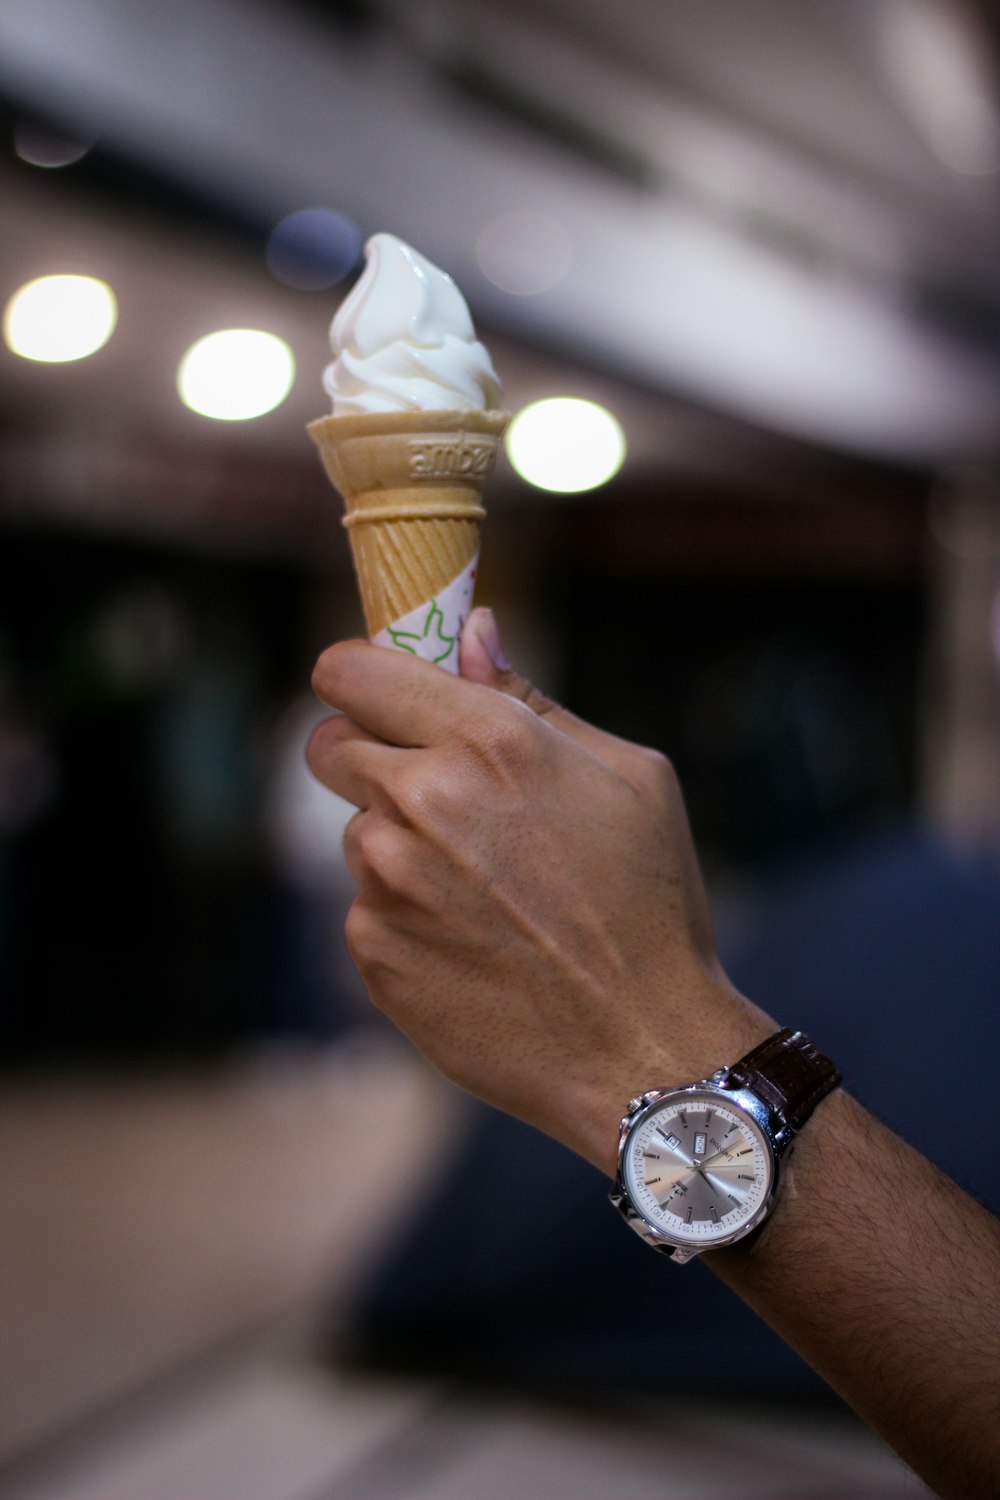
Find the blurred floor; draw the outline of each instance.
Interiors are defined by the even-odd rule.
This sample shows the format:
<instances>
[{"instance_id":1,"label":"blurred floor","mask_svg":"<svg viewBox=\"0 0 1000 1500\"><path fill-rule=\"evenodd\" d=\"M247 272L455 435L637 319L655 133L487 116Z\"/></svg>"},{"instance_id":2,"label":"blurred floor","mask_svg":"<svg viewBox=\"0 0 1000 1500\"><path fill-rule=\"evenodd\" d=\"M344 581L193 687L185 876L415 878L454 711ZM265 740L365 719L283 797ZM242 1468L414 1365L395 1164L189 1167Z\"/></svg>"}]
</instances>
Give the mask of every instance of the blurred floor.
<instances>
[{"instance_id":1,"label":"blurred floor","mask_svg":"<svg viewBox=\"0 0 1000 1500\"><path fill-rule=\"evenodd\" d=\"M193 1372L169 1394L17 1468L0 1488L6 1500L404 1500L689 1500L878 1500L929 1493L874 1438L844 1416L793 1417L735 1408L727 1391L721 1407L636 1402L630 1407L583 1410L509 1397L479 1397L431 1382L344 1376L308 1361L257 1355L206 1373Z\"/></svg>"},{"instance_id":2,"label":"blurred floor","mask_svg":"<svg viewBox=\"0 0 1000 1500\"><path fill-rule=\"evenodd\" d=\"M720 1385L718 1404L608 1397L585 1404L462 1390L456 1383L339 1371L316 1356L349 1311L353 1295L392 1228L405 1223L462 1131L462 1103L401 1049L381 1044L317 1054L274 1056L198 1077L8 1084L0 1107L2 1228L0 1232L0 1415L2 1500L501 1500L740 1498L744 1500L872 1500L926 1492L891 1454L844 1413L765 1412L745 1405L740 1371Z\"/></svg>"},{"instance_id":3,"label":"blurred floor","mask_svg":"<svg viewBox=\"0 0 1000 1500\"><path fill-rule=\"evenodd\" d=\"M119 1075L7 1082L0 1099L0 1463L192 1361L296 1315L334 1317L367 1273L374 1247L408 1218L437 1164L446 1162L457 1097L399 1043L361 1040L328 1050L266 1051L212 1070L154 1077Z\"/></svg>"}]
</instances>

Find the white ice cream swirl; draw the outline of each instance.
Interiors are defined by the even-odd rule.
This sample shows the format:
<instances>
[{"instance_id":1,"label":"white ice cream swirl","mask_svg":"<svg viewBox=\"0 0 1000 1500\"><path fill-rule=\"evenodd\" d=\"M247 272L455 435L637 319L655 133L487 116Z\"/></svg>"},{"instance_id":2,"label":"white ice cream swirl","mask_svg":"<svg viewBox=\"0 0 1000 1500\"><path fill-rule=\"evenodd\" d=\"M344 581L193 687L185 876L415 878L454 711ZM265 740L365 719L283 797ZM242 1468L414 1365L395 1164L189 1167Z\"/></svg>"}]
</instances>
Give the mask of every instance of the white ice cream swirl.
<instances>
[{"instance_id":1,"label":"white ice cream swirl","mask_svg":"<svg viewBox=\"0 0 1000 1500\"><path fill-rule=\"evenodd\" d=\"M335 357L324 373L323 385L332 399L334 416L390 411L494 409L500 406L501 388L486 349L476 338L469 310L455 282L416 251L390 234L378 233L367 242L365 271L333 319L329 338Z\"/></svg>"}]
</instances>

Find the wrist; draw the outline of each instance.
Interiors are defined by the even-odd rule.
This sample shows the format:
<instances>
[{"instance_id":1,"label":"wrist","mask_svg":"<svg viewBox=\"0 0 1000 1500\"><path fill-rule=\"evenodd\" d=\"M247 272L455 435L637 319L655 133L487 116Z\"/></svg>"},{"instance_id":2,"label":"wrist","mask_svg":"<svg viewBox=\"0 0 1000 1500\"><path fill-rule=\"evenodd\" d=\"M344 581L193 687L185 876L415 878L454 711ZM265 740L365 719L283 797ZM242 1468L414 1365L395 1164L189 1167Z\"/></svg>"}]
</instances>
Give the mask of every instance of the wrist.
<instances>
[{"instance_id":1,"label":"wrist","mask_svg":"<svg viewBox=\"0 0 1000 1500\"><path fill-rule=\"evenodd\" d=\"M644 1091L631 1099L619 1130L619 1168L610 1199L632 1229L650 1246L682 1264L701 1254L742 1242L764 1224L776 1205L783 1176L781 1164L820 1103L838 1088L842 1078L835 1065L800 1031L782 1028L706 1077Z\"/></svg>"},{"instance_id":2,"label":"wrist","mask_svg":"<svg viewBox=\"0 0 1000 1500\"><path fill-rule=\"evenodd\" d=\"M739 993L722 974L688 988L681 1002L669 993L660 1004L643 1037L608 1063L575 1113L575 1131L569 1145L611 1178L616 1174L620 1125L630 1099L649 1089L680 1086L706 1078L722 1066L729 1065L746 1055L778 1029L777 1022Z\"/></svg>"}]
</instances>

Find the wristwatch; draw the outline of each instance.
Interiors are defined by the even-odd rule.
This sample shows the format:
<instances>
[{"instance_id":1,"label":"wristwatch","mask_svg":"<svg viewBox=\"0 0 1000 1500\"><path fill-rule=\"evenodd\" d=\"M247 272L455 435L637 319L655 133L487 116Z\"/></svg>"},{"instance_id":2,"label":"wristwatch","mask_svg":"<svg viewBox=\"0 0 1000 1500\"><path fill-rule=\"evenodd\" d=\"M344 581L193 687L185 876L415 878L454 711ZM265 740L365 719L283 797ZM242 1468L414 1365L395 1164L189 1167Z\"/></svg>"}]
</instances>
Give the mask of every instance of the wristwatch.
<instances>
[{"instance_id":1,"label":"wristwatch","mask_svg":"<svg viewBox=\"0 0 1000 1500\"><path fill-rule=\"evenodd\" d=\"M648 1244L678 1263L744 1238L761 1224L774 1207L781 1162L796 1135L822 1099L839 1085L842 1076L801 1031L782 1029L731 1066L723 1067L707 1078L682 1087L650 1090L632 1099L621 1122L617 1178L610 1198L629 1224Z\"/></svg>"}]
</instances>

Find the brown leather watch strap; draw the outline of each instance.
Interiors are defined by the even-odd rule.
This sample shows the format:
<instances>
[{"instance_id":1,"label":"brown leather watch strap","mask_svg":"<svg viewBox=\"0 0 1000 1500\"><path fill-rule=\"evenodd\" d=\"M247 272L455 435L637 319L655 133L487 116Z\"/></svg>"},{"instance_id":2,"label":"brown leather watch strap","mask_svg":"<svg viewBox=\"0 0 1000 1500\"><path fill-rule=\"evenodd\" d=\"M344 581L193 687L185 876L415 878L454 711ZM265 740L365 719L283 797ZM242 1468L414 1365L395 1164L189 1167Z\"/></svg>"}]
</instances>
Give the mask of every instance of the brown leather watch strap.
<instances>
[{"instance_id":1,"label":"brown leather watch strap","mask_svg":"<svg viewBox=\"0 0 1000 1500\"><path fill-rule=\"evenodd\" d=\"M783 1125L795 1133L802 1126L822 1099L841 1083L841 1076L832 1062L817 1049L802 1032L783 1028L727 1070L727 1087L747 1087L761 1097Z\"/></svg>"}]
</instances>

